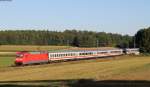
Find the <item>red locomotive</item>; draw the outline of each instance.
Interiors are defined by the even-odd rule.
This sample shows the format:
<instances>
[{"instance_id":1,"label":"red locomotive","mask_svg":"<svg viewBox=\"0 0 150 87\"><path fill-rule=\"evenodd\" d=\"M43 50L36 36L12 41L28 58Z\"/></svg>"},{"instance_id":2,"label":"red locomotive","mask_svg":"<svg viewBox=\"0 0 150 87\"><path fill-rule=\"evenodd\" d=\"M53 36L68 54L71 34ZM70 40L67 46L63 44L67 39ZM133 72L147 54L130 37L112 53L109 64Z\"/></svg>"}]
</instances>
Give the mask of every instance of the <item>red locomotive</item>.
<instances>
[{"instance_id":1,"label":"red locomotive","mask_svg":"<svg viewBox=\"0 0 150 87\"><path fill-rule=\"evenodd\" d=\"M25 51L19 52L16 53L16 57L15 64L18 65L23 65L34 64L47 63L52 61L65 60L69 60L84 59L94 58L105 57L117 56L122 55L124 54L124 50L120 49L117 49L113 50L88 50L84 51L86 50L75 51L71 51L67 50L69 51L53 52L29 52ZM134 50L133 49L131 50L130 51L130 54L131 53L136 53L135 54L139 53L139 49L134 49ZM129 49L127 50L128 54L129 54L128 50L129 50ZM132 51L132 50L134 51L133 52L131 52Z\"/></svg>"},{"instance_id":2,"label":"red locomotive","mask_svg":"<svg viewBox=\"0 0 150 87\"><path fill-rule=\"evenodd\" d=\"M30 52L24 51L22 52L18 52L16 53L16 57L15 64L18 65L25 65L39 63L44 63L48 62L48 53L44 52Z\"/></svg>"}]
</instances>

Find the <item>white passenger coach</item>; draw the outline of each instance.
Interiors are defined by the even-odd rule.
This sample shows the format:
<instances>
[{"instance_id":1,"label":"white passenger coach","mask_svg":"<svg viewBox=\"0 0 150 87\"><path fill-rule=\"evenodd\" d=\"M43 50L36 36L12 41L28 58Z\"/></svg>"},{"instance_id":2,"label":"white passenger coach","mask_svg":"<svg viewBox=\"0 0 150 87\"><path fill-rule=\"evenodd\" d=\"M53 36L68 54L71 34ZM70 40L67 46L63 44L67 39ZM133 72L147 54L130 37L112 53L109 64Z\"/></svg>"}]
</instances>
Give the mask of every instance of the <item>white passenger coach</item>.
<instances>
[{"instance_id":1,"label":"white passenger coach","mask_svg":"<svg viewBox=\"0 0 150 87\"><path fill-rule=\"evenodd\" d=\"M95 50L81 51L74 51L62 52L58 52L54 53L56 52L52 53L51 52L47 55L49 55L49 59L50 61L63 60L67 60L82 59L94 58L101 57L107 57L116 56L123 55L124 54L122 49L118 49L114 50Z\"/></svg>"}]
</instances>

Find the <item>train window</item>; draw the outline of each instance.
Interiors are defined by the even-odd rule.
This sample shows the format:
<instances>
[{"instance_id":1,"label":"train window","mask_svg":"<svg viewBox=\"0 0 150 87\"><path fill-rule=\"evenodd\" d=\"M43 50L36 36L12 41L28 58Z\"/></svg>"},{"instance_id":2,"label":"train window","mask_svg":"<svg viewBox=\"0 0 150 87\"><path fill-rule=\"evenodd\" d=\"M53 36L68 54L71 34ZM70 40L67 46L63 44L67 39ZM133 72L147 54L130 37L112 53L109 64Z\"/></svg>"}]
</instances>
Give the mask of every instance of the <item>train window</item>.
<instances>
[{"instance_id":1,"label":"train window","mask_svg":"<svg viewBox=\"0 0 150 87\"><path fill-rule=\"evenodd\" d=\"M62 54L60 54L60 57L62 57Z\"/></svg>"},{"instance_id":2,"label":"train window","mask_svg":"<svg viewBox=\"0 0 150 87\"><path fill-rule=\"evenodd\" d=\"M111 53L120 53L120 51L111 51Z\"/></svg>"},{"instance_id":3,"label":"train window","mask_svg":"<svg viewBox=\"0 0 150 87\"><path fill-rule=\"evenodd\" d=\"M85 53L85 55L88 55L88 53Z\"/></svg>"},{"instance_id":4,"label":"train window","mask_svg":"<svg viewBox=\"0 0 150 87\"><path fill-rule=\"evenodd\" d=\"M80 53L80 55L87 55L87 53Z\"/></svg>"},{"instance_id":5,"label":"train window","mask_svg":"<svg viewBox=\"0 0 150 87\"><path fill-rule=\"evenodd\" d=\"M89 55L93 54L91 53L91 52L87 54Z\"/></svg>"},{"instance_id":6,"label":"train window","mask_svg":"<svg viewBox=\"0 0 150 87\"><path fill-rule=\"evenodd\" d=\"M53 54L49 55L52 57L53 57Z\"/></svg>"},{"instance_id":7,"label":"train window","mask_svg":"<svg viewBox=\"0 0 150 87\"><path fill-rule=\"evenodd\" d=\"M85 53L82 53L82 55L85 55Z\"/></svg>"},{"instance_id":8,"label":"train window","mask_svg":"<svg viewBox=\"0 0 150 87\"><path fill-rule=\"evenodd\" d=\"M111 51L111 53L116 53L116 51Z\"/></svg>"},{"instance_id":9,"label":"train window","mask_svg":"<svg viewBox=\"0 0 150 87\"><path fill-rule=\"evenodd\" d=\"M81 53L81 55L84 55L84 53Z\"/></svg>"},{"instance_id":10,"label":"train window","mask_svg":"<svg viewBox=\"0 0 150 87\"><path fill-rule=\"evenodd\" d=\"M75 56L75 53L72 53L72 56Z\"/></svg>"},{"instance_id":11,"label":"train window","mask_svg":"<svg viewBox=\"0 0 150 87\"><path fill-rule=\"evenodd\" d=\"M73 53L71 53L71 56L73 56Z\"/></svg>"},{"instance_id":12,"label":"train window","mask_svg":"<svg viewBox=\"0 0 150 87\"><path fill-rule=\"evenodd\" d=\"M21 58L23 57L23 54L17 54L16 57Z\"/></svg>"},{"instance_id":13,"label":"train window","mask_svg":"<svg viewBox=\"0 0 150 87\"><path fill-rule=\"evenodd\" d=\"M60 54L60 57L62 57L62 54Z\"/></svg>"},{"instance_id":14,"label":"train window","mask_svg":"<svg viewBox=\"0 0 150 87\"><path fill-rule=\"evenodd\" d=\"M92 55L94 53L90 52L89 55Z\"/></svg>"},{"instance_id":15,"label":"train window","mask_svg":"<svg viewBox=\"0 0 150 87\"><path fill-rule=\"evenodd\" d=\"M52 57L50 53L49 57Z\"/></svg>"},{"instance_id":16,"label":"train window","mask_svg":"<svg viewBox=\"0 0 150 87\"><path fill-rule=\"evenodd\" d=\"M100 54L106 54L108 52L100 52Z\"/></svg>"},{"instance_id":17,"label":"train window","mask_svg":"<svg viewBox=\"0 0 150 87\"><path fill-rule=\"evenodd\" d=\"M82 53L82 55L85 55L85 53Z\"/></svg>"},{"instance_id":18,"label":"train window","mask_svg":"<svg viewBox=\"0 0 150 87\"><path fill-rule=\"evenodd\" d=\"M68 55L69 57L71 53L69 53Z\"/></svg>"},{"instance_id":19,"label":"train window","mask_svg":"<svg viewBox=\"0 0 150 87\"><path fill-rule=\"evenodd\" d=\"M78 54L76 53L74 53L74 56L78 56Z\"/></svg>"},{"instance_id":20,"label":"train window","mask_svg":"<svg viewBox=\"0 0 150 87\"><path fill-rule=\"evenodd\" d=\"M82 53L79 53L79 55L82 55Z\"/></svg>"},{"instance_id":21,"label":"train window","mask_svg":"<svg viewBox=\"0 0 150 87\"><path fill-rule=\"evenodd\" d=\"M57 54L55 54L55 57L57 57Z\"/></svg>"},{"instance_id":22,"label":"train window","mask_svg":"<svg viewBox=\"0 0 150 87\"><path fill-rule=\"evenodd\" d=\"M65 54L62 55L65 56Z\"/></svg>"},{"instance_id":23,"label":"train window","mask_svg":"<svg viewBox=\"0 0 150 87\"><path fill-rule=\"evenodd\" d=\"M102 54L102 52L97 52L98 54Z\"/></svg>"}]
</instances>

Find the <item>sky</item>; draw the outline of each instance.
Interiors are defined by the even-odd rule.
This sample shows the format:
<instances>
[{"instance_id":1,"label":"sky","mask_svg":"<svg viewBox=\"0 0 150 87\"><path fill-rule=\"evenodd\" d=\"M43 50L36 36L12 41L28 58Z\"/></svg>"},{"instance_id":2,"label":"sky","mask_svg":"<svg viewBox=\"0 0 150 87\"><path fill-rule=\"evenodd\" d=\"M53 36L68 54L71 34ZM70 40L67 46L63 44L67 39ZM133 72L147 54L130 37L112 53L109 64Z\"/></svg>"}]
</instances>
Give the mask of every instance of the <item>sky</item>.
<instances>
[{"instance_id":1,"label":"sky","mask_svg":"<svg viewBox=\"0 0 150 87\"><path fill-rule=\"evenodd\" d=\"M150 0L18 0L6 1L0 0L0 30L5 30L9 29L13 30L20 29L33 29L37 30L41 29L55 31L62 31L66 29L68 29L73 30L71 29L84 30L102 32L109 32L114 33L125 34L134 35L139 29L146 28L150 26Z\"/></svg>"}]
</instances>

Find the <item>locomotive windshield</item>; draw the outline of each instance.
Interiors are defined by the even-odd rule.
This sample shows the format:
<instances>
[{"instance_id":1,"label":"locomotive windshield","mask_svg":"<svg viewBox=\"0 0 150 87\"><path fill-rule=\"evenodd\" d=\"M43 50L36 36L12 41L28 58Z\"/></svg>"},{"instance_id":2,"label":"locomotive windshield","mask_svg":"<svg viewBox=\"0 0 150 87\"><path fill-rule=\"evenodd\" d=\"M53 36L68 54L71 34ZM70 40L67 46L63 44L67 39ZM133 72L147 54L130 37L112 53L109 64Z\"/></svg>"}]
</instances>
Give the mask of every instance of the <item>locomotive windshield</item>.
<instances>
[{"instance_id":1,"label":"locomotive windshield","mask_svg":"<svg viewBox=\"0 0 150 87\"><path fill-rule=\"evenodd\" d=\"M17 59L18 58L22 58L23 56L23 54L16 54Z\"/></svg>"},{"instance_id":2,"label":"locomotive windshield","mask_svg":"<svg viewBox=\"0 0 150 87\"><path fill-rule=\"evenodd\" d=\"M16 58L21 58L25 55L24 54L29 53L26 51L21 51L16 53Z\"/></svg>"}]
</instances>

